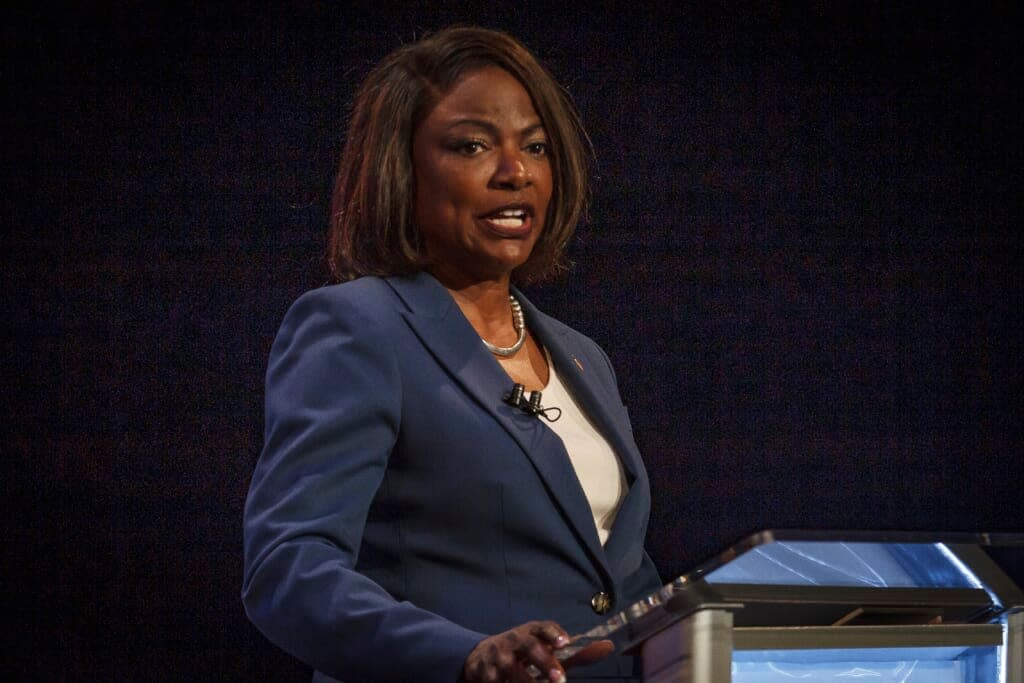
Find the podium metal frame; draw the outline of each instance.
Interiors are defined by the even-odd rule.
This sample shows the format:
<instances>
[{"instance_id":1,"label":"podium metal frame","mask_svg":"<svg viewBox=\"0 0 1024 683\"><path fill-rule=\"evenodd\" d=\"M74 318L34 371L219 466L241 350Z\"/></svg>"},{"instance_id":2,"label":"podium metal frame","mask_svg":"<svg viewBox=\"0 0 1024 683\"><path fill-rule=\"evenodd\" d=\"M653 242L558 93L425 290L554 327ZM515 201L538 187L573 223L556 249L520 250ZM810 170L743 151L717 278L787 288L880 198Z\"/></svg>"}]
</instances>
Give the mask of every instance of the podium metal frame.
<instances>
[{"instance_id":1,"label":"podium metal frame","mask_svg":"<svg viewBox=\"0 0 1024 683\"><path fill-rule=\"evenodd\" d=\"M923 533L766 531L748 537L719 556L584 635L580 646L599 638L611 639L619 649L637 651L642 658L645 683L730 683L738 659L759 667L757 656L800 657L811 652L811 662L839 663L863 661L870 664L901 661L901 656L912 651L917 658L939 668L955 661L954 668L963 683L1024 683L1024 594L983 549L985 545L1013 545L1024 548L1024 534L927 534ZM802 585L732 580L721 569L757 547L763 550L777 541L820 548L832 543L877 545L877 556L914 549L940 556L933 576L904 581L902 585Z\"/></svg>"}]
</instances>

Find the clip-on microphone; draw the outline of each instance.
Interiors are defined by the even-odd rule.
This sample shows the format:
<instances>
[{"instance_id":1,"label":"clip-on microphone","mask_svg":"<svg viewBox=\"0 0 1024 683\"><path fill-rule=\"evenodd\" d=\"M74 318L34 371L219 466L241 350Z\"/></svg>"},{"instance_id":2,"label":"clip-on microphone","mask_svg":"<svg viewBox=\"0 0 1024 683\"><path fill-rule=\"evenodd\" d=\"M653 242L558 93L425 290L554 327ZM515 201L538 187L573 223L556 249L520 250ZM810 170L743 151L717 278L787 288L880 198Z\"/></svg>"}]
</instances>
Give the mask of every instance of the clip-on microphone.
<instances>
[{"instance_id":1,"label":"clip-on microphone","mask_svg":"<svg viewBox=\"0 0 1024 683\"><path fill-rule=\"evenodd\" d=\"M550 422L552 422L560 418L562 409L555 407L543 408L541 404L542 395L540 391L531 391L528 400L525 396L525 386L519 383L514 383L512 391L503 397L503 402L522 411L527 414L536 416L540 415ZM547 412L555 411L558 413L553 417L548 417Z\"/></svg>"}]
</instances>

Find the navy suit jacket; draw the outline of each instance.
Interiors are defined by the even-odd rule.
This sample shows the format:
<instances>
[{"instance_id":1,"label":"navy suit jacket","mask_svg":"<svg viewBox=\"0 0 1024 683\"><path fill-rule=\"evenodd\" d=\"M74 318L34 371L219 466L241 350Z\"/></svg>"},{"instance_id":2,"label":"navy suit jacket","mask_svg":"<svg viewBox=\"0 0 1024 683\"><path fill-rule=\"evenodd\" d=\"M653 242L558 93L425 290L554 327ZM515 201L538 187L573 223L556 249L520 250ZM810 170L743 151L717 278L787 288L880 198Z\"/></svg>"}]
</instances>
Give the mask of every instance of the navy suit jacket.
<instances>
[{"instance_id":1,"label":"navy suit jacket","mask_svg":"<svg viewBox=\"0 0 1024 683\"><path fill-rule=\"evenodd\" d=\"M245 510L245 573L242 598L251 621L273 642L327 676L347 681L457 681L468 653L484 637L533 619L554 619L572 634L586 630L659 587L659 578L643 547L650 507L649 485L607 356L593 341L540 312L519 294L529 328L547 350L565 385L622 461L629 487L604 548L600 543L590 508L560 439L541 421L502 402L512 383L446 291L432 276L423 273L408 277L366 278L304 294L289 310L272 349L267 375L265 446L254 473ZM634 659L621 657L569 672L574 680L627 678L636 672ZM599 590L614 597L612 612L599 617L590 602Z\"/></svg>"}]
</instances>

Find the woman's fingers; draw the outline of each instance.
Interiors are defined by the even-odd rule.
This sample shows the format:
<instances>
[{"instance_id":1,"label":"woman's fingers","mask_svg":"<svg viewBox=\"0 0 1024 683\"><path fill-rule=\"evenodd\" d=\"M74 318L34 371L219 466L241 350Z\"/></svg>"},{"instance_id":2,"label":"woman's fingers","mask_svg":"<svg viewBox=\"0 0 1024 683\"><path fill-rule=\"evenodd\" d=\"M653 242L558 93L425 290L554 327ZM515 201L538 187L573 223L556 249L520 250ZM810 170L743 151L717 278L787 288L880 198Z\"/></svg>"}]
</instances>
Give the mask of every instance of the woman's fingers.
<instances>
[{"instance_id":1,"label":"woman's fingers","mask_svg":"<svg viewBox=\"0 0 1024 683\"><path fill-rule=\"evenodd\" d=\"M529 622L481 641L470 654L464 666L464 675L467 683L495 683L499 681L509 681L513 683L527 683L533 680L526 671L531 666L542 672L542 676L553 683L565 681L564 670L552 654L553 650L568 644L569 638L563 629L554 622Z\"/></svg>"},{"instance_id":2,"label":"woman's fingers","mask_svg":"<svg viewBox=\"0 0 1024 683\"><path fill-rule=\"evenodd\" d=\"M545 622L535 622L536 625L533 631L534 635L544 640L557 649L568 644L570 640L569 636L559 625L554 622L547 621Z\"/></svg>"}]
</instances>

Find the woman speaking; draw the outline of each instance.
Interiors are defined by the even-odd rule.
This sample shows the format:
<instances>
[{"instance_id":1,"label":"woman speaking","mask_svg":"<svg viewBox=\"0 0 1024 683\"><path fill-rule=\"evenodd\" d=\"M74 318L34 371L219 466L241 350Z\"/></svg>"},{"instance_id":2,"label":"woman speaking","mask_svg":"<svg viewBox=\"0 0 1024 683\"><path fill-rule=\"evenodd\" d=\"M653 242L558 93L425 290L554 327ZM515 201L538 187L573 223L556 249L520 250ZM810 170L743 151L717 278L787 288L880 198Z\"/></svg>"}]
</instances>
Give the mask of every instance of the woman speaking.
<instances>
[{"instance_id":1,"label":"woman speaking","mask_svg":"<svg viewBox=\"0 0 1024 683\"><path fill-rule=\"evenodd\" d=\"M265 445L252 479L245 511L244 604L250 618L271 641L318 671L313 680L370 681L524 681L534 669L547 680L578 680L627 681L640 676L634 657L609 656L610 644L597 642L563 663L554 655L570 638L660 587L659 577L643 546L650 506L649 485L607 356L593 341L537 310L514 285L548 279L564 270L564 249L585 207L587 191L585 134L567 96L525 48L506 34L475 28L452 28L400 48L373 69L357 94L335 189L328 258L340 284L306 293L288 311L272 349L267 373Z\"/></svg>"}]
</instances>

